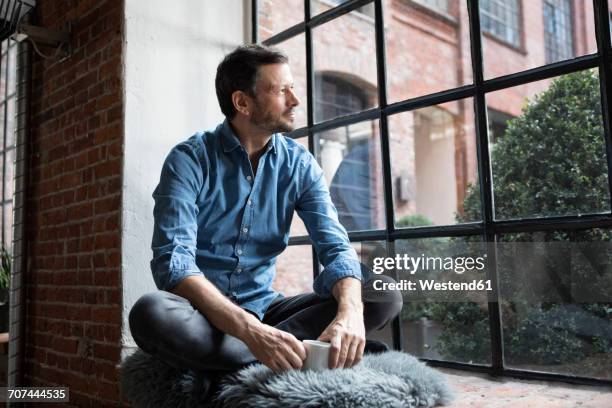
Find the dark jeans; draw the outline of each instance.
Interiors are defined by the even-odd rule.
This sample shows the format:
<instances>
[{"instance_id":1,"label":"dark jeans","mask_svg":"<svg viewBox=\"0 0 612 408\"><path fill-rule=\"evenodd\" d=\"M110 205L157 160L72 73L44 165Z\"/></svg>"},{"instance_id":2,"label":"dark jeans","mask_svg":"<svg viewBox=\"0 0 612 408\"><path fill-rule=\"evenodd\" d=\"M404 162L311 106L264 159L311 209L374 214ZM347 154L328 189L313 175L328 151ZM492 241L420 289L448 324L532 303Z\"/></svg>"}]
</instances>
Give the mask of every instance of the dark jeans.
<instances>
[{"instance_id":1,"label":"dark jeans","mask_svg":"<svg viewBox=\"0 0 612 408\"><path fill-rule=\"evenodd\" d=\"M221 331L215 327L186 299L165 291L157 291L142 296L131 309L129 319L131 333L138 346L143 350L178 368L197 370L233 371L257 361L246 345L240 340ZM334 298L322 298L313 293L309 293L283 298L276 298L266 312L262 322L294 335L299 340L316 339L335 317L338 305ZM381 328L400 312L403 302L399 291L375 291L372 284L377 278L388 282L393 280L383 275L374 277L362 285L362 297L364 308L364 320L366 332Z\"/></svg>"}]
</instances>

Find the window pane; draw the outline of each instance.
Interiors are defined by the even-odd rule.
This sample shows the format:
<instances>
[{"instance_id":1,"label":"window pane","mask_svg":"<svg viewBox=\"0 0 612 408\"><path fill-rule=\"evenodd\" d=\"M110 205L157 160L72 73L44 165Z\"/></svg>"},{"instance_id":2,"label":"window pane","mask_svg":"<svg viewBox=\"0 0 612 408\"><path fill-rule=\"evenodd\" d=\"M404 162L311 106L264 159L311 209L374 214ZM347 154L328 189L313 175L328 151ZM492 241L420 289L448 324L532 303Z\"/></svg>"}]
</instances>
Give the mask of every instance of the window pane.
<instances>
[{"instance_id":1,"label":"window pane","mask_svg":"<svg viewBox=\"0 0 612 408\"><path fill-rule=\"evenodd\" d=\"M290 228L290 237L299 236L304 236L308 235L306 228L303 222L297 214L296 211L293 216L292 222ZM303 146L308 150L308 137L302 137L294 140Z\"/></svg>"},{"instance_id":2,"label":"window pane","mask_svg":"<svg viewBox=\"0 0 612 408\"><path fill-rule=\"evenodd\" d=\"M17 48L14 44L12 47L9 47L8 58L8 81L7 85L8 87L8 94L11 95L16 92L16 56ZM11 40L9 40L9 44L14 42Z\"/></svg>"},{"instance_id":3,"label":"window pane","mask_svg":"<svg viewBox=\"0 0 612 408\"><path fill-rule=\"evenodd\" d=\"M320 122L337 117L362 111L377 106L377 79L376 62L375 33L373 21L363 19L358 12L354 11L313 29L312 34L315 77L314 96L314 114L315 122Z\"/></svg>"},{"instance_id":4,"label":"window pane","mask_svg":"<svg viewBox=\"0 0 612 408\"><path fill-rule=\"evenodd\" d=\"M543 0L543 7L545 34L546 63L551 63L562 60L572 58L574 45L572 27L571 5L570 0Z\"/></svg>"},{"instance_id":5,"label":"window pane","mask_svg":"<svg viewBox=\"0 0 612 408\"><path fill-rule=\"evenodd\" d=\"M397 228L429 225L438 225L477 221L481 219L481 208L477 165L476 144L473 115L473 103L471 99L466 99L393 115L389 120L391 169L392 174L395 216L395 224Z\"/></svg>"},{"instance_id":6,"label":"window pane","mask_svg":"<svg viewBox=\"0 0 612 408\"><path fill-rule=\"evenodd\" d=\"M4 195L8 192L5 191L7 190L6 185L6 179L2 177L5 175L4 170L4 166L1 164L4 162L5 158L5 153L3 152L1 153L0 154L0 180L2 180L1 187L2 192Z\"/></svg>"},{"instance_id":7,"label":"window pane","mask_svg":"<svg viewBox=\"0 0 612 408\"><path fill-rule=\"evenodd\" d=\"M612 357L612 231L604 229L591 229L578 231L552 231L501 235L498 239L497 255L504 348L504 360L507 367L529 370L608 379L612 379L611 365Z\"/></svg>"},{"instance_id":8,"label":"window pane","mask_svg":"<svg viewBox=\"0 0 612 408\"><path fill-rule=\"evenodd\" d=\"M383 2L385 14L385 43L387 67L387 92L389 102L395 102L458 87L472 83L471 52L469 42L461 40L461 30L457 30L457 23L463 18L467 28L467 6L465 2L454 2L448 18L442 18L411 2L402 2L387 0Z\"/></svg>"},{"instance_id":9,"label":"window pane","mask_svg":"<svg viewBox=\"0 0 612 408\"><path fill-rule=\"evenodd\" d=\"M302 245L298 246L294 245L286 248L278 257L276 263L276 276L272 287L286 296L291 296L303 293L312 292L313 276L313 270L312 247L309 245Z\"/></svg>"},{"instance_id":10,"label":"window pane","mask_svg":"<svg viewBox=\"0 0 612 408\"><path fill-rule=\"evenodd\" d=\"M307 103L306 80L305 39L305 35L301 34L288 40L274 46L285 52L289 58L289 63L294 81L294 92L301 102L295 109L295 120L294 125L296 129L307 126Z\"/></svg>"},{"instance_id":11,"label":"window pane","mask_svg":"<svg viewBox=\"0 0 612 408\"><path fill-rule=\"evenodd\" d=\"M588 54L595 53L597 49L595 35L593 1L550 0L530 1L508 0L480 0L481 28L482 32L484 69L486 79L522 71L555 62L570 59Z\"/></svg>"},{"instance_id":12,"label":"window pane","mask_svg":"<svg viewBox=\"0 0 612 408\"><path fill-rule=\"evenodd\" d=\"M457 238L437 238L398 240L395 245L395 258L401 259L396 265L397 281L403 285L404 306L401 313L403 338L403 350L418 357L478 364L490 364L491 347L489 330L486 273L486 247L479 237L459 237ZM446 290L422 289L427 282L450 285L470 284L472 281L483 284L482 289Z\"/></svg>"},{"instance_id":13,"label":"window pane","mask_svg":"<svg viewBox=\"0 0 612 408\"><path fill-rule=\"evenodd\" d=\"M5 98L6 84L6 80L8 53L4 51L6 51L6 42L2 42L1 49L3 53L0 58L0 97L2 100Z\"/></svg>"},{"instance_id":14,"label":"window pane","mask_svg":"<svg viewBox=\"0 0 612 408\"><path fill-rule=\"evenodd\" d=\"M12 247L12 236L13 230L12 232L13 222L13 207L12 203L8 203L3 205L4 217L5 222L4 227L4 242L7 247L10 251Z\"/></svg>"},{"instance_id":15,"label":"window pane","mask_svg":"<svg viewBox=\"0 0 612 408\"><path fill-rule=\"evenodd\" d=\"M304 0L258 0L258 40L263 41L276 34L303 21L304 19Z\"/></svg>"},{"instance_id":16,"label":"window pane","mask_svg":"<svg viewBox=\"0 0 612 408\"><path fill-rule=\"evenodd\" d=\"M12 200L13 198L15 180L14 179L14 173L15 167L14 163L15 157L15 149L13 148L6 151L6 176L4 194L4 200Z\"/></svg>"},{"instance_id":17,"label":"window pane","mask_svg":"<svg viewBox=\"0 0 612 408\"><path fill-rule=\"evenodd\" d=\"M380 144L378 120L359 123L322 132L315 134L315 143L318 147L317 159L323 170L325 178L329 187L332 200L338 211L339 220L348 231L379 229L385 229L385 219L382 168L380 153Z\"/></svg>"},{"instance_id":18,"label":"window pane","mask_svg":"<svg viewBox=\"0 0 612 408\"><path fill-rule=\"evenodd\" d=\"M15 115L16 101L16 97L14 96L7 100L6 107L7 105L6 120L6 143L5 147L9 147L15 144L15 126L16 120ZM0 109L0 115L4 113L0 107Z\"/></svg>"},{"instance_id":19,"label":"window pane","mask_svg":"<svg viewBox=\"0 0 612 408\"><path fill-rule=\"evenodd\" d=\"M364 241L362 242L356 242L352 243L352 246L355 250L361 263L367 267L368 275L363 277L367 280L371 278L375 279L375 275L371 272L374 267L374 259L382 257L388 257L388 252L387 247L384 241ZM392 321L389 321L384 327L379 330L374 330L366 334L366 339L381 341L388 345L391 348L393 348L393 342ZM387 273L387 275L395 279L394 273Z\"/></svg>"},{"instance_id":20,"label":"window pane","mask_svg":"<svg viewBox=\"0 0 612 408\"><path fill-rule=\"evenodd\" d=\"M498 129L489 135L496 219L557 216L605 212L610 210L608 181L598 76L595 71L588 70L487 94L487 107L512 118L494 123L501 116L493 114L489 116L489 128Z\"/></svg>"}]
</instances>

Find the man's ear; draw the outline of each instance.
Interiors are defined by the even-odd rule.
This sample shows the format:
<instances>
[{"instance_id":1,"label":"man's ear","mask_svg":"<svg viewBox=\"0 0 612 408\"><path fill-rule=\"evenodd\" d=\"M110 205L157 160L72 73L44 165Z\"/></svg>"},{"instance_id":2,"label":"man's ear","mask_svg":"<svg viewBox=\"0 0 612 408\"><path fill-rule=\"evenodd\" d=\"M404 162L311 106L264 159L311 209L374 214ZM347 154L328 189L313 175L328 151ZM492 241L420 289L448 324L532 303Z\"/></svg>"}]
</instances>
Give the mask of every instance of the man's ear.
<instances>
[{"instance_id":1,"label":"man's ear","mask_svg":"<svg viewBox=\"0 0 612 408\"><path fill-rule=\"evenodd\" d=\"M251 104L250 97L245 92L241 91L234 91L232 94L232 101L233 105L237 112L241 113L244 115L249 116L251 112Z\"/></svg>"}]
</instances>

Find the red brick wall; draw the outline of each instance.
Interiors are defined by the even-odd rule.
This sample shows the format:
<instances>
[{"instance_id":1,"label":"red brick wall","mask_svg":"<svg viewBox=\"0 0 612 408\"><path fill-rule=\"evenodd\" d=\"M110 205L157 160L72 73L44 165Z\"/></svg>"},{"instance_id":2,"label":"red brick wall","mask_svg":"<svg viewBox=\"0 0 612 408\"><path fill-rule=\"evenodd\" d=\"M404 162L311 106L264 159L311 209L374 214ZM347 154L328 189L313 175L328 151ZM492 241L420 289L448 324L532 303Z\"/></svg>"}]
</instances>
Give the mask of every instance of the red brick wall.
<instances>
[{"instance_id":1,"label":"red brick wall","mask_svg":"<svg viewBox=\"0 0 612 408\"><path fill-rule=\"evenodd\" d=\"M24 384L35 386L69 386L71 405L86 406L116 405L120 399L116 366L120 360L122 311L121 264L121 203L123 134L122 59L124 13L122 0L58 0L37 2L33 24L51 28L64 28L72 24L72 56L64 61L34 57L32 85L32 119L30 147L30 177L27 190L27 215L28 265L26 279L26 331Z\"/></svg>"}]
</instances>

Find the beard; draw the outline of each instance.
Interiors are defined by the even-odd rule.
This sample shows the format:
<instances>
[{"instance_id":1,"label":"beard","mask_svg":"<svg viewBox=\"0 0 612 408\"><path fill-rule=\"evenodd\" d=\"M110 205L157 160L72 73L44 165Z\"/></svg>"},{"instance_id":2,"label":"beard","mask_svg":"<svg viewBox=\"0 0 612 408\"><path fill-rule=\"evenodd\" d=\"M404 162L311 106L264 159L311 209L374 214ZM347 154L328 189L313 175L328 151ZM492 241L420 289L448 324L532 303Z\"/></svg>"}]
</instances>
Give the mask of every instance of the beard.
<instances>
[{"instance_id":1,"label":"beard","mask_svg":"<svg viewBox=\"0 0 612 408\"><path fill-rule=\"evenodd\" d=\"M289 109L280 114L275 116L273 113L267 110L257 102L255 104L255 108L251 116L250 120L252 124L271 133L285 133L294 130L294 125L292 121L283 117L294 109Z\"/></svg>"}]
</instances>

